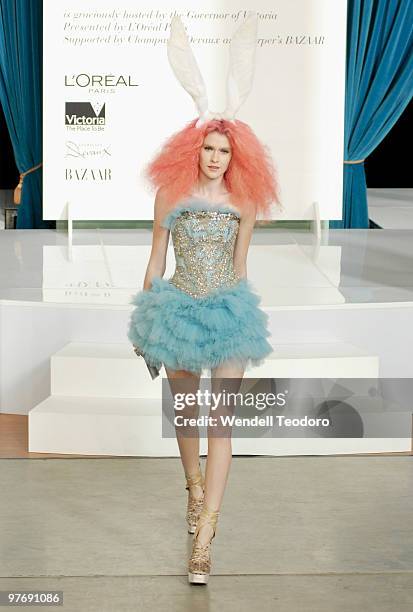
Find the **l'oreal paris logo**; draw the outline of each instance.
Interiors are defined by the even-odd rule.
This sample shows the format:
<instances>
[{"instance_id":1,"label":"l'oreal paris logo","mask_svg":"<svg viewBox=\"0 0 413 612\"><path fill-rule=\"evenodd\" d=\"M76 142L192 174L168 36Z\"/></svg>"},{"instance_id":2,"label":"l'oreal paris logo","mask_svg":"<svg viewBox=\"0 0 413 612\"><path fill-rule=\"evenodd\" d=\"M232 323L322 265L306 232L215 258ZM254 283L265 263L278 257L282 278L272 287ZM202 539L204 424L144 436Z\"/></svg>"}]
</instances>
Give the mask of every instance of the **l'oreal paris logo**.
<instances>
[{"instance_id":1,"label":"l'oreal paris logo","mask_svg":"<svg viewBox=\"0 0 413 612\"><path fill-rule=\"evenodd\" d=\"M65 87L117 87L121 86L130 87L135 87L140 86L136 83L133 83L131 75L92 75L84 73L81 74L65 75Z\"/></svg>"}]
</instances>

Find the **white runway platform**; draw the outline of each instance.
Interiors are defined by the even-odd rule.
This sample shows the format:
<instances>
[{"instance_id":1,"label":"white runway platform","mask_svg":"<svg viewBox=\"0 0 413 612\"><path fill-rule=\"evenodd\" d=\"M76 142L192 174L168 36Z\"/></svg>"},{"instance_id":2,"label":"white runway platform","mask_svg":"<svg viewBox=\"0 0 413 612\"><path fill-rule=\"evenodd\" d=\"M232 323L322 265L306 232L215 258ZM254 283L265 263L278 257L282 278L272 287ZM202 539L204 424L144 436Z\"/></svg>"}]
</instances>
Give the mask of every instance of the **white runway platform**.
<instances>
[{"instance_id":1,"label":"white runway platform","mask_svg":"<svg viewBox=\"0 0 413 612\"><path fill-rule=\"evenodd\" d=\"M131 296L142 287L151 240L151 230L75 230L73 247L68 249L67 234L58 231L20 230L0 232L0 412L29 414L29 451L41 452L136 456L179 456L176 440L161 437L161 380L152 381L142 360L136 358L126 337L127 326L132 307L129 303ZM248 263L248 276L254 288L262 297L261 307L269 314L274 352L264 365L246 372L248 377L400 378L413 376L413 231L375 230L324 230L319 241L309 232L289 232L285 230L255 230ZM233 439L233 454L302 455L412 450L410 430L405 438L341 439ZM171 246L165 279L170 277L175 266ZM201 451L206 452L206 440L201 439Z\"/></svg>"}]
</instances>

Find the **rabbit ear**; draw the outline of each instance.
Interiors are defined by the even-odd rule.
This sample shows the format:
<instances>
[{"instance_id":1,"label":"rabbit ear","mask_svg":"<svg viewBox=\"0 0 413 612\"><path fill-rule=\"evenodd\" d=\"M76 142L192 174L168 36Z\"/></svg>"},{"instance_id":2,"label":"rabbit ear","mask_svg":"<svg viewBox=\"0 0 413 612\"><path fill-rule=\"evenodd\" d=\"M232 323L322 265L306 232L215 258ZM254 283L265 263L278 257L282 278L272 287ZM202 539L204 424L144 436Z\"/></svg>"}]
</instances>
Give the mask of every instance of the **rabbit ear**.
<instances>
[{"instance_id":1,"label":"rabbit ear","mask_svg":"<svg viewBox=\"0 0 413 612\"><path fill-rule=\"evenodd\" d=\"M204 114L208 109L208 102L205 84L188 40L183 23L178 16L174 16L171 22L170 35L167 44L168 59L175 75L181 84L194 100L200 114Z\"/></svg>"},{"instance_id":2,"label":"rabbit ear","mask_svg":"<svg viewBox=\"0 0 413 612\"><path fill-rule=\"evenodd\" d=\"M253 81L257 35L258 23L258 18L255 12L251 12L246 20L242 23L233 36L230 45L230 51L229 68L227 82L227 107L223 114L227 119L233 119L238 110L248 96L251 90Z\"/></svg>"}]
</instances>

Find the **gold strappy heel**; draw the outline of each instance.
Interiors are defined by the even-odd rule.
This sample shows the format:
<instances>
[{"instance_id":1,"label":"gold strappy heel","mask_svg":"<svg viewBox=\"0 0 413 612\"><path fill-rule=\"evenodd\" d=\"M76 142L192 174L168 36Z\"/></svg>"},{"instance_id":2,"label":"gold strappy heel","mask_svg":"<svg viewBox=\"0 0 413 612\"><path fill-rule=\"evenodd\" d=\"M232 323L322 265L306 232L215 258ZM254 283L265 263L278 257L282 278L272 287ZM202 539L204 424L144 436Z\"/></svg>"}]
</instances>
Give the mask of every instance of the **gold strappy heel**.
<instances>
[{"instance_id":1,"label":"gold strappy heel","mask_svg":"<svg viewBox=\"0 0 413 612\"><path fill-rule=\"evenodd\" d=\"M216 526L219 514L219 511L211 511L204 505L200 514L194 536L192 553L188 565L188 579L190 584L207 584L211 567L211 560L210 549L212 540L215 536ZM205 525L210 525L213 529L213 534L209 542L204 545L199 543L197 538L200 528Z\"/></svg>"},{"instance_id":2,"label":"gold strappy heel","mask_svg":"<svg viewBox=\"0 0 413 612\"><path fill-rule=\"evenodd\" d=\"M186 475L187 484L185 489L189 491L188 498L188 503L187 507L186 520L188 524L188 533L193 534L195 531L198 519L201 512L204 500L204 493L199 498L195 498L191 492L191 487L198 485L204 490L204 478L202 474L200 465L197 473L192 475Z\"/></svg>"}]
</instances>

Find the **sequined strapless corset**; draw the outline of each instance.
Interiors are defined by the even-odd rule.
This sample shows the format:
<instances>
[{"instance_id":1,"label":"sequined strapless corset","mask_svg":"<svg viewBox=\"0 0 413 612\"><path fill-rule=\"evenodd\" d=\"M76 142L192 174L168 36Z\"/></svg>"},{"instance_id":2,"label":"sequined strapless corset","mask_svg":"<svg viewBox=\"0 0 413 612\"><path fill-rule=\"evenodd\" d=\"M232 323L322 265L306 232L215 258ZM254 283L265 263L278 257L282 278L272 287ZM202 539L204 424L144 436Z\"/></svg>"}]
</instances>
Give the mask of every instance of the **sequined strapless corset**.
<instances>
[{"instance_id":1,"label":"sequined strapless corset","mask_svg":"<svg viewBox=\"0 0 413 612\"><path fill-rule=\"evenodd\" d=\"M176 269L169 281L182 290L194 297L201 297L220 287L234 285L240 280L233 266L233 259L234 249L239 227L240 218L236 213L213 210L183 210L176 219L171 230L176 262Z\"/></svg>"}]
</instances>

